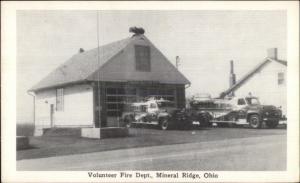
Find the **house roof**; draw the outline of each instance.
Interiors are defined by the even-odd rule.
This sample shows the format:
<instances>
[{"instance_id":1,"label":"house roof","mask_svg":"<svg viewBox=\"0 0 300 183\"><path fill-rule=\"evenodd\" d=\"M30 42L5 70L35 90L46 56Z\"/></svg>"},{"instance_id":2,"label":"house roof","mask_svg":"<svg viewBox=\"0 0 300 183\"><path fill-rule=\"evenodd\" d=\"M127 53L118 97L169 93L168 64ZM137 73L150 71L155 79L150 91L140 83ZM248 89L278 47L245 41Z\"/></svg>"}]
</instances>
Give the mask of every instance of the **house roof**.
<instances>
[{"instance_id":1,"label":"house roof","mask_svg":"<svg viewBox=\"0 0 300 183\"><path fill-rule=\"evenodd\" d=\"M29 91L35 91L43 89L48 88L63 86L67 84L78 83L86 81L91 81L95 79L92 77L96 72L100 72L102 67L111 60L115 56L119 53L132 41L139 36L134 36L128 38L105 45L80 53L76 54L49 74L43 79L31 88ZM175 74L177 78L178 84L187 84L190 82L178 71L174 68ZM168 83L168 78L164 77L160 77L158 81ZM115 76L114 78L109 78L113 81L122 81L122 78L115 78L119 76ZM142 36L148 40L144 35L140 35ZM134 78L137 80L140 78Z\"/></svg>"},{"instance_id":2,"label":"house roof","mask_svg":"<svg viewBox=\"0 0 300 183\"><path fill-rule=\"evenodd\" d=\"M272 62L276 62L285 66L287 66L287 61L275 59L270 58L266 58L263 62L260 63L246 74L238 81L232 86L231 87L220 94L220 98L223 98L230 93L238 89L239 88L253 76L254 76L254 74L258 72L262 69L269 63Z\"/></svg>"}]
</instances>

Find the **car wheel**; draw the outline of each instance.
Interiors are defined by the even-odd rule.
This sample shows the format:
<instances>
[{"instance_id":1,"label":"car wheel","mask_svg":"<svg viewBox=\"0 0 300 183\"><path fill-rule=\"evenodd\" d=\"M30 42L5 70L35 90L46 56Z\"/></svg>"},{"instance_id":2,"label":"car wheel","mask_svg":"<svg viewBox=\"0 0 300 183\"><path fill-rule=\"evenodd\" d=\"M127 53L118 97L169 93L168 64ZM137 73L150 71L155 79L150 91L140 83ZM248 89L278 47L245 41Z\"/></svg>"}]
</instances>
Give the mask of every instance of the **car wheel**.
<instances>
[{"instance_id":1,"label":"car wheel","mask_svg":"<svg viewBox=\"0 0 300 183\"><path fill-rule=\"evenodd\" d=\"M162 130L167 130L169 126L169 123L167 119L165 118L161 120L160 126Z\"/></svg>"},{"instance_id":2,"label":"car wheel","mask_svg":"<svg viewBox=\"0 0 300 183\"><path fill-rule=\"evenodd\" d=\"M267 121L266 124L267 127L270 128L276 128L278 126L279 122L280 121Z\"/></svg>"},{"instance_id":3,"label":"car wheel","mask_svg":"<svg viewBox=\"0 0 300 183\"><path fill-rule=\"evenodd\" d=\"M258 115L254 114L250 116L249 123L250 127L256 129L261 128L261 122Z\"/></svg>"}]
</instances>

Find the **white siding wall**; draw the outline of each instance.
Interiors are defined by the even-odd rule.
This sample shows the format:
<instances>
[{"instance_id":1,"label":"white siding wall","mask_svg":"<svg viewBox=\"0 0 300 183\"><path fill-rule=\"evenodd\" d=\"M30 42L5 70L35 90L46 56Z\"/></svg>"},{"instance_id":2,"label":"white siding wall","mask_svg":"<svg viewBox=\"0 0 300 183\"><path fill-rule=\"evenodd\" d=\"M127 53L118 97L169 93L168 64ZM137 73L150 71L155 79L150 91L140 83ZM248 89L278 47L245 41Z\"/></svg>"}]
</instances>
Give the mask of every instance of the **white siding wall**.
<instances>
[{"instance_id":1,"label":"white siding wall","mask_svg":"<svg viewBox=\"0 0 300 183\"><path fill-rule=\"evenodd\" d=\"M93 126L93 88L89 85L73 85L75 86L64 87L64 107L63 111L56 111L56 90L54 89L47 90L36 93L36 126L45 127L50 127L50 105L53 104L54 106L54 113L53 118L54 126L58 127L61 126L74 126L72 127L81 126Z\"/></svg>"},{"instance_id":2,"label":"white siding wall","mask_svg":"<svg viewBox=\"0 0 300 183\"><path fill-rule=\"evenodd\" d=\"M51 89L52 90L47 90L36 93L35 108L35 126L38 127L50 127L50 105L53 104L55 105L56 98L56 91Z\"/></svg>"},{"instance_id":3,"label":"white siding wall","mask_svg":"<svg viewBox=\"0 0 300 183\"><path fill-rule=\"evenodd\" d=\"M254 97L255 96L259 97L261 103L267 105L273 105L277 107L282 106L283 114L286 114L287 108L287 97L286 88L287 76L286 71L287 67L279 63L275 62L271 62L265 66L261 71L257 73L245 83L237 90L235 91L235 95L238 96L243 96L247 95L250 91ZM285 73L284 74L284 84L280 85L278 83L278 73L280 73L281 72Z\"/></svg>"}]
</instances>

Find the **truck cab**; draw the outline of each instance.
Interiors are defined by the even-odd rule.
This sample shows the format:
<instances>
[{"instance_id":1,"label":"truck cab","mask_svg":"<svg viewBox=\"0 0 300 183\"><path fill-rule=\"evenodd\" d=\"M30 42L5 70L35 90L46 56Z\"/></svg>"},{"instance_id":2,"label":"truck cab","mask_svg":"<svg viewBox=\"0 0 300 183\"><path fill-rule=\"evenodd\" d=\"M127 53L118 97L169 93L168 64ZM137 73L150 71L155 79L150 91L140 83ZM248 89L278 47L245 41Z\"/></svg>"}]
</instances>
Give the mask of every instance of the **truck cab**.
<instances>
[{"instance_id":1,"label":"truck cab","mask_svg":"<svg viewBox=\"0 0 300 183\"><path fill-rule=\"evenodd\" d=\"M275 128L278 125L279 121L282 117L282 111L278 108L272 105L264 105L260 104L259 100L257 97L252 96L248 96L244 97L236 97L230 100L234 107L234 110L238 112L238 116L239 120L244 118L249 125L253 128L260 128L263 122L265 122L267 127L271 128Z\"/></svg>"}]
</instances>

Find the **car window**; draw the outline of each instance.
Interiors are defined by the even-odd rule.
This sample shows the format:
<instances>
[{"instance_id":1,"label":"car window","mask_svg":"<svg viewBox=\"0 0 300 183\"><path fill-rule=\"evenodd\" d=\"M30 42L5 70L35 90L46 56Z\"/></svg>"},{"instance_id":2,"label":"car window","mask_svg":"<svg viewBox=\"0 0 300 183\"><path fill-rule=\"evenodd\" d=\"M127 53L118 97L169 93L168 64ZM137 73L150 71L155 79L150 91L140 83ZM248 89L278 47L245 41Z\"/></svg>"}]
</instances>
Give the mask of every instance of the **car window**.
<instances>
[{"instance_id":1,"label":"car window","mask_svg":"<svg viewBox=\"0 0 300 183\"><path fill-rule=\"evenodd\" d=\"M150 106L150 108L156 108L156 104L155 103L151 103Z\"/></svg>"},{"instance_id":2,"label":"car window","mask_svg":"<svg viewBox=\"0 0 300 183\"><path fill-rule=\"evenodd\" d=\"M244 99L243 98L239 98L241 99L238 99L238 105L245 105L246 104Z\"/></svg>"}]
</instances>

